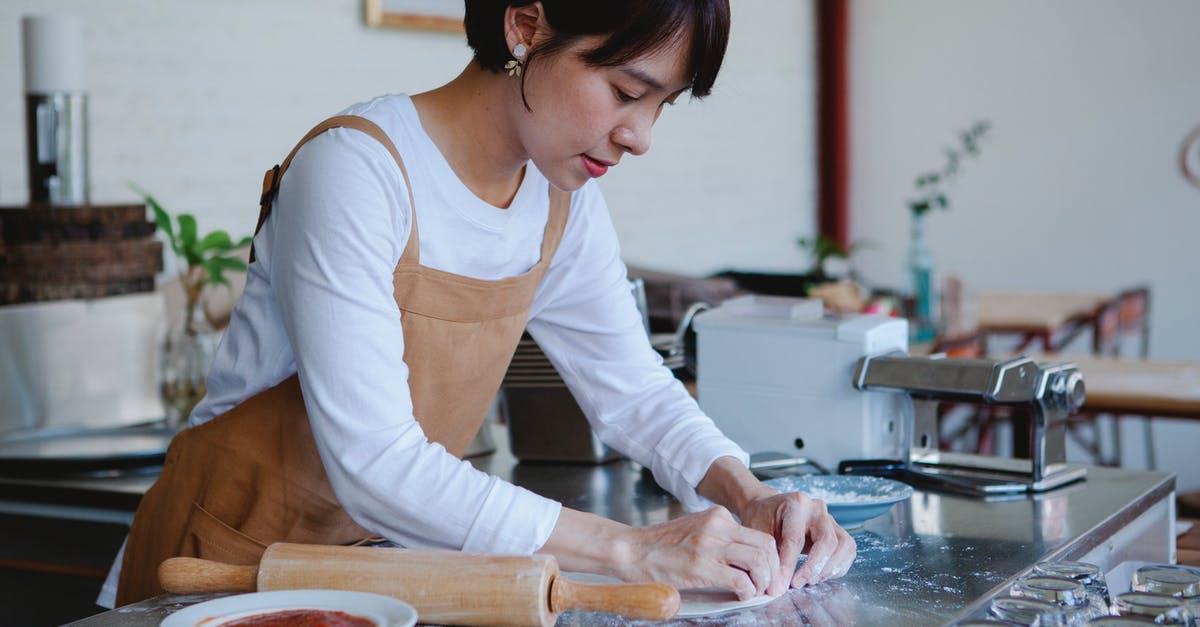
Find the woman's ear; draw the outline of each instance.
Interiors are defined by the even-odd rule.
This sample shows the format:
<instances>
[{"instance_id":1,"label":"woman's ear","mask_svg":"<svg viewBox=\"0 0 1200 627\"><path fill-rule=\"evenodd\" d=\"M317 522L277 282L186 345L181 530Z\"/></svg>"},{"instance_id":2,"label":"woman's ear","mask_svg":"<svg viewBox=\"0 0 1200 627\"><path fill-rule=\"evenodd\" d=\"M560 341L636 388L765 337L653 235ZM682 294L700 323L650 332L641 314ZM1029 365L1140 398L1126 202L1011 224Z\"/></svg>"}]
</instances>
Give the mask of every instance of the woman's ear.
<instances>
[{"instance_id":1,"label":"woman's ear","mask_svg":"<svg viewBox=\"0 0 1200 627\"><path fill-rule=\"evenodd\" d=\"M549 25L545 18L544 9L541 2L534 2L528 5L517 7L510 5L506 9L504 19L505 38L508 50L511 51L518 44L523 44L527 47L532 47L540 43L550 36L550 30Z\"/></svg>"}]
</instances>

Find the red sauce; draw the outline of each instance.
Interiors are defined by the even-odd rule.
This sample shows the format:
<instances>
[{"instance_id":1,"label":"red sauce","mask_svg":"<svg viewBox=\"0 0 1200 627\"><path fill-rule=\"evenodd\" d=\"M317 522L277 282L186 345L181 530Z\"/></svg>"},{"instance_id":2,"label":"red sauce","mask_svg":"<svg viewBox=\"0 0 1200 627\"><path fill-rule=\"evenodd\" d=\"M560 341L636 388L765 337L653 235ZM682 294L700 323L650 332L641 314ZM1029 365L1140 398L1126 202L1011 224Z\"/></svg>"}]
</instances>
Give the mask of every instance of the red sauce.
<instances>
[{"instance_id":1,"label":"red sauce","mask_svg":"<svg viewBox=\"0 0 1200 627\"><path fill-rule=\"evenodd\" d=\"M286 610L254 615L228 622L222 623L222 627L376 627L374 621L361 617L338 611L298 609L300 610Z\"/></svg>"}]
</instances>

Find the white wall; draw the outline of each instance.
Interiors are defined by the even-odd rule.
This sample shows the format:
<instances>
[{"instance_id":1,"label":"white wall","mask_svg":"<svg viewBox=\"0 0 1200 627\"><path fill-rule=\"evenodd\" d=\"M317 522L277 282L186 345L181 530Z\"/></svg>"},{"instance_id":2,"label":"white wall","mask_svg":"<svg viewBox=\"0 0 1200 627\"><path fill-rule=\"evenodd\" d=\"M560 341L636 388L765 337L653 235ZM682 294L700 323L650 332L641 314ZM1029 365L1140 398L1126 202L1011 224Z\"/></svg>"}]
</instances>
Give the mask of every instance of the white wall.
<instances>
[{"instance_id":1,"label":"white wall","mask_svg":"<svg viewBox=\"0 0 1200 627\"><path fill-rule=\"evenodd\" d=\"M811 1L737 0L732 3L733 24L727 57L712 95L702 101L684 101L666 111L655 128L653 149L645 156L625 162L605 176L604 187L628 262L698 275L729 267L792 272L806 270L810 260L795 244L796 237L809 237L815 230L815 102L813 20Z\"/></svg>"},{"instance_id":2,"label":"white wall","mask_svg":"<svg viewBox=\"0 0 1200 627\"><path fill-rule=\"evenodd\" d=\"M263 170L279 161L308 127L347 105L385 92L419 92L451 79L470 58L462 36L364 27L360 0L173 0L161 3L148 0L5 0L0 6L0 204L20 204L27 199L19 16L28 13L72 12L85 18L88 57L92 188L95 203L135 200L126 183L134 180L174 211L191 210L198 215L202 229L222 227L237 233L253 229ZM806 263L793 241L813 231L811 12L809 3L738 0L726 69L708 101L684 102L666 112L656 129L654 150L615 169L602 181L630 263L698 274L725 267L797 269Z\"/></svg>"},{"instance_id":3,"label":"white wall","mask_svg":"<svg viewBox=\"0 0 1200 627\"><path fill-rule=\"evenodd\" d=\"M983 116L994 123L979 160L969 161L951 195L954 206L927 219L932 248L944 271L958 273L972 289L1114 290L1144 280L1153 288L1152 357L1200 361L1200 334L1195 333L1197 270L1200 265L1200 190L1187 185L1177 164L1182 138L1200 122L1200 81L1195 60L1200 59L1200 3L1189 0L1061 0L1055 3L1038 0L907 0L900 2L857 0L851 10L852 237L878 241L881 249L860 254L856 264L871 281L901 286L909 220L905 202L916 174L941 164L940 146L953 140L954 131ZM1200 462L1194 454L1198 423L1162 422L1155 427L1162 466L1179 471L1181 487L1200 488ZM1130 464L1141 463L1139 444L1126 444Z\"/></svg>"}]
</instances>

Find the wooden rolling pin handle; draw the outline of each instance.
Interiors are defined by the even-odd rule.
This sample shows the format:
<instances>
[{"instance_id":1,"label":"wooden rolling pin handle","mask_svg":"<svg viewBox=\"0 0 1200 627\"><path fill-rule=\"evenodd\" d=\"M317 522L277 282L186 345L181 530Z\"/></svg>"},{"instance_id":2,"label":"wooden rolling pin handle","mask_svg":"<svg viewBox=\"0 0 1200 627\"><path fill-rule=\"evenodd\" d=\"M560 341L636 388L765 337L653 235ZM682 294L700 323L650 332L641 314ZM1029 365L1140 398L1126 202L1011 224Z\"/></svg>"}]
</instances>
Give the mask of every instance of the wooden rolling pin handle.
<instances>
[{"instance_id":1,"label":"wooden rolling pin handle","mask_svg":"<svg viewBox=\"0 0 1200 627\"><path fill-rule=\"evenodd\" d=\"M679 592L673 587L663 584L594 584L577 582L558 576L551 583L550 608L553 613L578 610L612 613L636 619L651 620L665 620L675 616L681 604Z\"/></svg>"},{"instance_id":2,"label":"wooden rolling pin handle","mask_svg":"<svg viewBox=\"0 0 1200 627\"><path fill-rule=\"evenodd\" d=\"M231 591L229 592L255 591L257 587L257 579L258 567L254 565L245 566L228 564L195 558L177 557L165 560L159 565L158 576L160 585L168 592L179 594L190 594Z\"/></svg>"}]
</instances>

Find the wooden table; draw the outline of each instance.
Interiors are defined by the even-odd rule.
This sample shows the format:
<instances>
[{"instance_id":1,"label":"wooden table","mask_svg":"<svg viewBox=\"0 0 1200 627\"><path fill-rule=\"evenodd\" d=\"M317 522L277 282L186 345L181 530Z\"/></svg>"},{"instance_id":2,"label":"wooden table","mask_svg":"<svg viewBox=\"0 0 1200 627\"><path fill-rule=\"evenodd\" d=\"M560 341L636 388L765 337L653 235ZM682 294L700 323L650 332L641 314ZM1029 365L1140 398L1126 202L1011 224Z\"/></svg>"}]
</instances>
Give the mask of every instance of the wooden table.
<instances>
[{"instance_id":1,"label":"wooden table","mask_svg":"<svg viewBox=\"0 0 1200 627\"><path fill-rule=\"evenodd\" d=\"M1200 363L1126 359L1103 357L1042 355L1034 357L1040 361L1071 361L1077 365L1085 380L1086 394L1083 410L1090 412L1159 417L1200 419Z\"/></svg>"},{"instance_id":2,"label":"wooden table","mask_svg":"<svg viewBox=\"0 0 1200 627\"><path fill-rule=\"evenodd\" d=\"M1200 362L1182 362L1091 356L1059 355L1032 355L1035 360L1041 362L1072 362L1077 365L1084 379L1087 394L1080 413L1086 416L1109 414L1117 421L1122 416L1137 416L1146 418L1144 427L1145 449L1147 466L1152 469L1158 467L1149 419L1159 417L1200 420ZM1113 435L1114 451L1112 463L1119 463L1121 458L1119 430L1114 422ZM1099 460L1098 442L1095 447L1086 447Z\"/></svg>"},{"instance_id":3,"label":"wooden table","mask_svg":"<svg viewBox=\"0 0 1200 627\"><path fill-rule=\"evenodd\" d=\"M1015 334L1021 337L1014 352L1023 351L1037 341L1041 342L1040 350L1055 353L1091 324L1097 308L1115 298L1115 294L1075 292L1042 292L1014 291L1010 292L982 292L976 295L976 327L987 335L1002 334Z\"/></svg>"}]
</instances>

